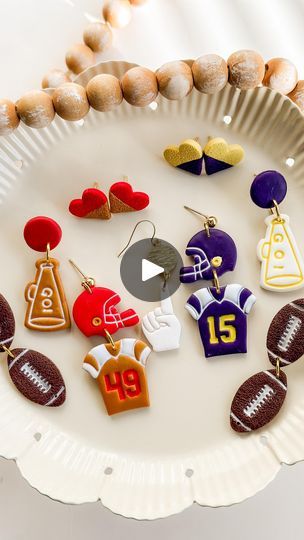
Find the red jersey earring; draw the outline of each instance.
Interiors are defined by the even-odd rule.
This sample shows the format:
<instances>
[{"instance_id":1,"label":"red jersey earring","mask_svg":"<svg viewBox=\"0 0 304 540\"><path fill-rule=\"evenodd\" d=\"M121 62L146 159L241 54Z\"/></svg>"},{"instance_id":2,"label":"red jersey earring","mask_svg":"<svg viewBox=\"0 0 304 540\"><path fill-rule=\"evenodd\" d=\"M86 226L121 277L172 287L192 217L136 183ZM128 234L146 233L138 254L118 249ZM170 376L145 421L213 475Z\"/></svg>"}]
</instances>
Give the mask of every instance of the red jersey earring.
<instances>
[{"instance_id":1,"label":"red jersey earring","mask_svg":"<svg viewBox=\"0 0 304 540\"><path fill-rule=\"evenodd\" d=\"M86 356L83 363L83 367L97 382L105 403L106 408L109 415L137 408L149 407L149 397L145 371L146 362L151 350L145 343L134 338L124 338L114 342L112 335L121 328L134 326L139 323L139 317L133 309L128 309L120 313L116 306L122 300L118 294L107 288L95 286L95 280L85 275L74 262L70 261L72 265L82 276L82 285L85 290L77 298L73 307L73 317L78 328L88 337L95 335L103 336L108 340L108 344L101 344L91 349Z\"/></svg>"},{"instance_id":2,"label":"red jersey earring","mask_svg":"<svg viewBox=\"0 0 304 540\"><path fill-rule=\"evenodd\" d=\"M70 327L70 319L68 307L64 291L59 272L59 261L50 257L50 251L58 245L62 236L62 232L60 227L57 222L48 217L40 216L30 219L26 224L24 230L24 238L28 246L36 251L45 253L44 257L36 261L36 275L34 281L29 283L25 290L25 298L28 305L27 307L24 325L31 330L44 331L53 331L62 330Z\"/></svg>"}]
</instances>

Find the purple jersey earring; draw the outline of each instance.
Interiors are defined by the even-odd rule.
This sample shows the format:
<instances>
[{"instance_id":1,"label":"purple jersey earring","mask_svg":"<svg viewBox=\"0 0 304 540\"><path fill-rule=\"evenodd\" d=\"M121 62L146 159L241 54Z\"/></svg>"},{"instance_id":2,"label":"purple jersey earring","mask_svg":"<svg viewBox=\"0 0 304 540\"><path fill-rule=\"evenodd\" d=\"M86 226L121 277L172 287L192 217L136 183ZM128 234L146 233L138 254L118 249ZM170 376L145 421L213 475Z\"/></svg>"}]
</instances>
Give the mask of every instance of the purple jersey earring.
<instances>
[{"instance_id":1,"label":"purple jersey earring","mask_svg":"<svg viewBox=\"0 0 304 540\"><path fill-rule=\"evenodd\" d=\"M186 249L186 254L194 259L194 266L181 267L180 278L182 283L192 283L201 279L213 281L213 286L199 289L189 297L185 307L192 317L198 322L200 334L206 357L216 356L247 352L247 317L256 300L255 296L246 288L238 284L230 284L226 286L220 286L219 279L226 272L234 270L237 259L237 250L233 239L225 232L215 228L217 222L216 218L207 216L185 206L187 210L202 216L204 220L204 228L190 239Z\"/></svg>"}]
</instances>

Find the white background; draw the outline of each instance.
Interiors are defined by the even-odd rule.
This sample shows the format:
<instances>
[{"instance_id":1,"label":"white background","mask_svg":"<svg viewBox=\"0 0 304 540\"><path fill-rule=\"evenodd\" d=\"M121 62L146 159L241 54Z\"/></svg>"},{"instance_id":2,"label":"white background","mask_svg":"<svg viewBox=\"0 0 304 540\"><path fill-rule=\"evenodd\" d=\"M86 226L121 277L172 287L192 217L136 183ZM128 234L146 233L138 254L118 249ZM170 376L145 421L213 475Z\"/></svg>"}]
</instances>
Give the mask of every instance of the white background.
<instances>
[{"instance_id":1,"label":"white background","mask_svg":"<svg viewBox=\"0 0 304 540\"><path fill-rule=\"evenodd\" d=\"M77 540L86 537L92 540L101 538L120 539L155 538L166 539L169 535L177 539L192 538L249 540L258 538L262 540L273 536L278 540L288 537L297 540L303 537L303 496L304 466L299 464L292 468L284 467L278 476L266 490L240 505L229 508L210 509L194 506L180 515L149 523L130 520L114 515L97 503L79 506L69 506L54 502L32 490L21 477L14 463L0 460L0 540L30 539L35 540L42 536L44 540L56 539ZM304 25L304 0L149 0L146 5L135 10L131 26L115 33L115 47L102 59L127 59L154 68L166 61L181 58L193 58L208 52L215 52L227 57L232 51L242 48L258 49L266 61L273 56L284 56L294 61L303 77ZM79 41L86 22L86 14L98 18L102 1L95 0L0 0L0 96L16 99L25 91L38 87L43 74L51 67L64 67L64 51L73 43Z\"/></svg>"}]
</instances>

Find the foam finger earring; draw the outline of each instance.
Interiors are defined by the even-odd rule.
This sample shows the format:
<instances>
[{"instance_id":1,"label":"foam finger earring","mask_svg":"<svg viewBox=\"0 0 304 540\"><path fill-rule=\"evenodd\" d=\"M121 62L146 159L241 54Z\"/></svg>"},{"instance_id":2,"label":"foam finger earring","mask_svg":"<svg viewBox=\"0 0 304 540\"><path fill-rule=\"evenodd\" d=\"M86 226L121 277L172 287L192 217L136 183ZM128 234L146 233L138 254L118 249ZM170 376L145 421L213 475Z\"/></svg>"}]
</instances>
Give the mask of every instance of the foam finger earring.
<instances>
[{"instance_id":1,"label":"foam finger earring","mask_svg":"<svg viewBox=\"0 0 304 540\"><path fill-rule=\"evenodd\" d=\"M202 171L203 157L203 153L202 148L199 142L195 139L185 139L179 146L171 145L167 147L164 151L163 155L166 161L172 166L186 171L196 175L200 175Z\"/></svg>"},{"instance_id":2,"label":"foam finger earring","mask_svg":"<svg viewBox=\"0 0 304 540\"><path fill-rule=\"evenodd\" d=\"M46 256L36 261L36 275L34 281L29 283L25 290L25 298L27 303L27 307L24 324L28 329L48 332L61 330L71 327L70 319L68 307L64 291L59 272L59 261L50 256L50 251L58 245L62 236L62 232L60 227L57 222L48 217L40 216L30 219L26 224L24 230L24 238L28 246L36 251L45 253Z\"/></svg>"},{"instance_id":3,"label":"foam finger earring","mask_svg":"<svg viewBox=\"0 0 304 540\"><path fill-rule=\"evenodd\" d=\"M259 242L257 250L258 257L261 262L260 284L262 288L276 292L285 292L297 289L303 287L304 281L304 262L289 224L290 220L288 214L280 214L279 205L285 198L287 191L287 184L283 175L276 171L270 170L263 172L256 176L252 183L250 191L251 199L257 206L270 210L271 215L267 216L265 220L266 227L266 233L264 238Z\"/></svg>"},{"instance_id":4,"label":"foam finger earring","mask_svg":"<svg viewBox=\"0 0 304 540\"><path fill-rule=\"evenodd\" d=\"M247 317L256 300L255 296L246 288L238 284L231 284L224 286L220 286L219 277L228 271L234 270L237 259L237 250L234 241L227 233L216 228L217 220L214 216L207 216L186 206L185 208L203 218L203 229L193 236L186 247L186 254L194 259L194 266L181 267L180 278L183 283L192 283L200 279L213 281L213 287L201 288L190 296L185 307L192 317L198 322L201 339L204 347L206 357L247 352Z\"/></svg>"},{"instance_id":5,"label":"foam finger earring","mask_svg":"<svg viewBox=\"0 0 304 540\"><path fill-rule=\"evenodd\" d=\"M219 137L215 138L210 138L203 150L203 155L205 166L206 174L211 175L232 167L240 163L244 157L244 149L238 144L228 144L225 139Z\"/></svg>"},{"instance_id":6,"label":"foam finger earring","mask_svg":"<svg viewBox=\"0 0 304 540\"><path fill-rule=\"evenodd\" d=\"M148 220L142 220L136 224L125 247L121 251L118 255L119 258L129 246L131 242L136 230L140 224L146 222L151 224L153 228L153 232L148 249L146 254L142 253L140 254L146 258L142 258L142 280L147 281L144 275L145 263L158 273L153 276L160 281L156 285L157 297L160 297L160 305L145 315L142 321L142 331L155 352L167 351L179 348L181 332L181 325L173 310L172 302L170 296L170 279L178 263L176 252L171 245L163 240L156 238L156 229L154 223Z\"/></svg>"},{"instance_id":7,"label":"foam finger earring","mask_svg":"<svg viewBox=\"0 0 304 540\"><path fill-rule=\"evenodd\" d=\"M116 306L122 300L118 294L107 288L95 286L95 280L85 275L74 262L70 261L72 265L82 277L82 285L84 290L77 298L73 307L73 315L76 325L84 335L88 337L98 335L107 339L108 343L99 345L91 349L84 358L83 367L97 382L109 415L137 408L149 407L149 395L145 372L146 362L151 350L143 341L133 338L123 338L114 342L112 335L120 329L138 324L139 320L138 316L133 309L128 309L120 313Z\"/></svg>"}]
</instances>

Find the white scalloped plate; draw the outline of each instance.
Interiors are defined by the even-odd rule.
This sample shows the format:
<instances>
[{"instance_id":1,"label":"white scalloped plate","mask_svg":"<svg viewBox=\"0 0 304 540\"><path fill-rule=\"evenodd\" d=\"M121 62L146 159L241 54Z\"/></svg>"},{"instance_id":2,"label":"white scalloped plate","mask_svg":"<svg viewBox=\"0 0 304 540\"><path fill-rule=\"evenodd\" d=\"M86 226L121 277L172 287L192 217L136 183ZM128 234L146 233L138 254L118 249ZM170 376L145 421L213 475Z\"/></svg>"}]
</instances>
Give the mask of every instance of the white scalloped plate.
<instances>
[{"instance_id":1,"label":"white scalloped plate","mask_svg":"<svg viewBox=\"0 0 304 540\"><path fill-rule=\"evenodd\" d=\"M14 309L17 325L15 345L32 347L51 357L62 371L67 385L67 402L61 409L46 410L26 401L10 382L5 363L0 370L0 455L15 459L23 476L41 492L62 502L77 503L99 500L114 512L139 519L154 519L181 511L195 501L202 505L217 506L237 503L263 489L274 477L283 463L291 464L304 458L304 372L302 362L288 368L289 390L285 404L275 421L262 432L240 437L229 427L229 410L232 397L242 381L255 372L268 367L265 338L269 322L280 307L301 294L274 295L258 288L259 266L255 254L256 243L264 232L264 212L249 202L249 187L254 174L266 168L278 168L287 175L289 190L283 209L289 214L300 246L304 246L303 213L303 172L304 119L296 107L287 99L264 88L244 93L227 86L219 95L205 96L195 91L181 102L158 101L158 109L137 109L124 104L112 113L102 114L92 111L83 123L67 124L59 119L48 129L36 131L22 127L14 135L0 140L1 254L1 290ZM121 292L124 307L133 306L142 317L151 306L131 297L121 286L117 256L137 220L147 218L155 222L158 235L173 243L183 253L188 240L201 226L200 221L183 210L183 203L217 216L220 227L232 235L237 242L239 253L237 270L221 282L239 282L256 292L258 301L249 319L248 355L204 360L197 328L184 309L186 298L195 287L181 286L173 298L175 309L183 325L182 345L178 352L151 355L147 369L152 407L108 418L96 384L81 367L83 357L92 344L74 326L70 332L48 335L30 332L23 327L24 308L23 291L26 282L33 278L35 255L23 242L22 232L25 221L33 215L51 215L63 227L63 241L53 254L61 260L62 276L70 306L81 290L80 281L66 260L71 257L98 282ZM203 143L208 135L223 136L246 147L246 159L240 166L209 178L192 176L169 167L162 159L162 148L185 138L199 136ZM135 188L147 190L151 197L150 208L139 214L116 215L108 222L75 219L67 211L68 202L97 180L105 190L124 174L128 174ZM120 62L98 65L79 77L81 82L103 69L119 75L129 66ZM151 233L146 223L138 233L137 239ZM288 168L285 162L288 157L295 157L294 167ZM224 115L233 117L229 127L223 121ZM130 329L128 334L139 335L139 330Z\"/></svg>"}]
</instances>

